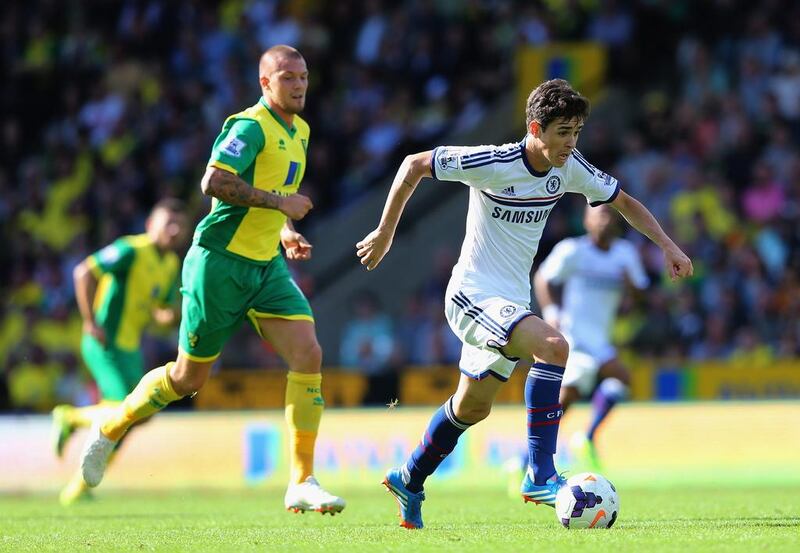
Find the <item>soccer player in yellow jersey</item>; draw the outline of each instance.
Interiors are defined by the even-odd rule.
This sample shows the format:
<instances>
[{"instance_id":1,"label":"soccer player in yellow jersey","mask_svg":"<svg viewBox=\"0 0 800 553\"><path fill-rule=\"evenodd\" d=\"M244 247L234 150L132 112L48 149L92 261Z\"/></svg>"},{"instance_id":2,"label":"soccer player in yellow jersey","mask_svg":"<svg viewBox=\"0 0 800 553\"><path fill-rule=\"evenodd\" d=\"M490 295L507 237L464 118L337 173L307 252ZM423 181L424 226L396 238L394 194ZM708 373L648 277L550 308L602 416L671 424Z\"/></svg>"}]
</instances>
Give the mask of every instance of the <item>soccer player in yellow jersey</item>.
<instances>
[{"instance_id":1,"label":"soccer player in yellow jersey","mask_svg":"<svg viewBox=\"0 0 800 553\"><path fill-rule=\"evenodd\" d=\"M140 350L142 331L152 320L164 326L176 323L180 314L176 306L180 261L174 251L183 245L187 235L188 223L183 202L175 199L164 199L156 204L147 218L145 234L122 237L82 261L74 270L74 278L76 299L83 319L82 356L99 389L102 400L99 404L83 407L60 405L53 410L53 444L56 454L60 457L67 441L77 428L88 427L121 401L136 385L144 372L144 361ZM79 470L59 495L61 503L67 506L87 495L87 486Z\"/></svg>"},{"instance_id":2,"label":"soccer player in yellow jersey","mask_svg":"<svg viewBox=\"0 0 800 553\"><path fill-rule=\"evenodd\" d=\"M260 58L259 75L262 96L255 105L227 118L213 148L201 185L204 194L214 197L211 212L198 224L192 245L184 260L182 316L177 360L148 372L122 403L101 424L93 427L81 460L84 479L91 487L100 484L110 452L132 424L157 412L171 402L200 390L227 340L246 318L264 340L269 341L289 366L285 410L289 432L291 475L285 498L286 509L296 512L312 511L335 513L342 511L346 501L325 491L313 476L314 445L324 405L321 393L321 349L316 338L313 316L308 302L292 278L280 250L281 244L289 259L308 260L312 246L294 229L291 220L301 220L313 206L309 198L297 192L305 169L309 125L297 115L304 108L309 76L305 60L296 49L282 45L269 48Z\"/></svg>"}]
</instances>

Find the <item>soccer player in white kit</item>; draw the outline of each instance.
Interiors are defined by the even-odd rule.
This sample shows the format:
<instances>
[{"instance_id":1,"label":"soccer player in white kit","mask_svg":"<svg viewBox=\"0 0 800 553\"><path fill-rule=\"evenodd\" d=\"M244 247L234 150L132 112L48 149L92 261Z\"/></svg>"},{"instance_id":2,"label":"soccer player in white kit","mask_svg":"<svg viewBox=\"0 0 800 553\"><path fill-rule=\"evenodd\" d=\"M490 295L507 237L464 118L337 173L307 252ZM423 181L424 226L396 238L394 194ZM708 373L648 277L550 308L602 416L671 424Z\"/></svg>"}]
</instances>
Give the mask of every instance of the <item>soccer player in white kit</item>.
<instances>
[{"instance_id":1,"label":"soccer player in white kit","mask_svg":"<svg viewBox=\"0 0 800 553\"><path fill-rule=\"evenodd\" d=\"M577 456L593 470L601 470L594 441L595 433L614 405L627 396L630 379L629 371L618 358L610 339L611 331L624 290L628 286L641 290L648 286L649 281L636 248L630 241L615 237L615 215L607 204L596 207L587 207L583 218L587 235L564 239L556 245L537 271L534 280L534 292L545 322L563 333L569 344L570 350L560 392L560 401L564 414L578 398L592 395L592 414L587 432L574 435L570 443ZM557 286L562 288L560 306L558 301Z\"/></svg>"},{"instance_id":2,"label":"soccer player in white kit","mask_svg":"<svg viewBox=\"0 0 800 553\"><path fill-rule=\"evenodd\" d=\"M405 157L394 179L378 227L356 244L358 256L369 271L375 269L390 248L399 219L407 201L423 177L464 182L470 191L465 240L446 293L445 311L450 326L464 344L459 366L462 374L455 394L434 414L421 441L404 466L388 470L384 484L395 497L400 508L401 525L407 528L422 528L421 506L424 481L454 448L461 433L488 416L497 393L519 360L532 363L524 389L528 415L529 466L520 489L525 500L554 506L556 494L565 481L557 472L553 463L560 417L559 391L569 348L563 335L530 312L530 270L547 217L559 198L567 192L583 194L591 204L611 203L636 228L661 247L672 279L692 274L691 261L665 233L647 208L621 190L616 179L592 167L576 149L576 141L589 112L589 102L562 79L546 81L531 92L526 105L527 135L519 142L496 146L459 147L445 146Z\"/></svg>"}]
</instances>

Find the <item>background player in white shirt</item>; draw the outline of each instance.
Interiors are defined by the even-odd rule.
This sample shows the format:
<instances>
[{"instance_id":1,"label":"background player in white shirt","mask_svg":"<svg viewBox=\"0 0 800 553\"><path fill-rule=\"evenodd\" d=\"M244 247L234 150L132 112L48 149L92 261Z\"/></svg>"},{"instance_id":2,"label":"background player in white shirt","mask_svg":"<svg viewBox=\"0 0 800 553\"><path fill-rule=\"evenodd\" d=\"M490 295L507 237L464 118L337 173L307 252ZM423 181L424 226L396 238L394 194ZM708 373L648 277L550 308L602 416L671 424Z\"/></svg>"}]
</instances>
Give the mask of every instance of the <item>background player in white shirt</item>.
<instances>
[{"instance_id":1,"label":"background player in white shirt","mask_svg":"<svg viewBox=\"0 0 800 553\"><path fill-rule=\"evenodd\" d=\"M610 339L613 323L626 286L644 289L650 284L636 249L630 241L615 237L617 217L607 205L587 207L583 218L587 235L564 239L556 245L537 271L534 280L534 291L546 323L562 332L569 344L570 350L560 392L560 403L565 414L571 404L582 396L592 395L592 416L586 433L575 434L570 443L577 456L593 470L601 470L594 442L595 432L615 404L627 396L630 379L629 371L618 358ZM562 288L560 300L557 288Z\"/></svg>"},{"instance_id":2,"label":"background player in white shirt","mask_svg":"<svg viewBox=\"0 0 800 553\"><path fill-rule=\"evenodd\" d=\"M577 138L589 113L589 102L563 80L556 79L543 83L531 92L526 105L527 136L520 142L501 146L445 147L406 156L394 179L378 227L356 244L358 256L369 271L375 269L390 248L404 206L423 177L459 181L471 187L466 236L446 293L445 310L448 322L463 343L460 382L454 395L434 414L422 440L405 465L388 471L384 483L400 506L401 525L407 528L422 528L421 506L424 481L454 448L460 435L470 426L487 417L497 393L519 360L531 363L525 390L528 419L529 466L520 489L525 500L553 506L557 492L565 480L557 473L553 462L562 408L557 401L569 347L561 333L530 312L530 271L546 219L558 199L566 192L582 193L592 205L610 202L637 229L661 247L672 279L692 274L691 261L663 231L648 209L620 189L617 180L590 165L576 149Z\"/></svg>"}]
</instances>

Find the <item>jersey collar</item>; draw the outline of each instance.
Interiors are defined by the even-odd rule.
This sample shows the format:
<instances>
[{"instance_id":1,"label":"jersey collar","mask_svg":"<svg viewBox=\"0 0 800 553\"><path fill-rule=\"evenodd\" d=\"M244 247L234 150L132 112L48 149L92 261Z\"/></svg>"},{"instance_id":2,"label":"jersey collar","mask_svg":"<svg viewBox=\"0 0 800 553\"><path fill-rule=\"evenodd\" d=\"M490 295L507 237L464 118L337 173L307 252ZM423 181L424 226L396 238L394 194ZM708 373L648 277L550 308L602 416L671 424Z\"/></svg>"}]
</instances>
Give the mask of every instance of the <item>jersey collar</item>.
<instances>
[{"instance_id":1,"label":"jersey collar","mask_svg":"<svg viewBox=\"0 0 800 553\"><path fill-rule=\"evenodd\" d=\"M259 101L267 110L278 123L284 128L291 138L293 138L297 130L293 124L291 127L287 125L286 121L277 114L269 105L262 96Z\"/></svg>"}]
</instances>

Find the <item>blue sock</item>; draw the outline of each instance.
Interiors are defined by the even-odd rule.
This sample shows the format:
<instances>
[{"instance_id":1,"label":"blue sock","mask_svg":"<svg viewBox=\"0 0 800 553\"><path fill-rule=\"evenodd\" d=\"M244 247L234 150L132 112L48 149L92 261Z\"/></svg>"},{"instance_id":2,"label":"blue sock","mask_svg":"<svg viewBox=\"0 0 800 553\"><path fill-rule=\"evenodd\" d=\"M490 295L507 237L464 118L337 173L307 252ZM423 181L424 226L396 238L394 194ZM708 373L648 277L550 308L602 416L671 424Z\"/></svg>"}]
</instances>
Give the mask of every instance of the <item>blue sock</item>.
<instances>
[{"instance_id":1,"label":"blue sock","mask_svg":"<svg viewBox=\"0 0 800 553\"><path fill-rule=\"evenodd\" d=\"M411 455L404 468L403 473L405 483L408 490L414 493L422 491L425 479L432 474L455 447L460 436L471 425L456 418L453 412L451 396L434 414L420 443Z\"/></svg>"},{"instance_id":2,"label":"blue sock","mask_svg":"<svg viewBox=\"0 0 800 553\"><path fill-rule=\"evenodd\" d=\"M597 429L613 407L627 396L627 387L623 382L616 378L608 378L603 380L597 388L592 399L592 405L593 409L591 422L587 432L587 439L592 440Z\"/></svg>"},{"instance_id":3,"label":"blue sock","mask_svg":"<svg viewBox=\"0 0 800 553\"><path fill-rule=\"evenodd\" d=\"M529 464L534 474L534 484L543 485L556 471L553 459L555 452L560 419L563 413L559 398L561 383L565 367L543 363L534 363L529 371L525 388L525 398L528 414L528 438Z\"/></svg>"}]
</instances>

